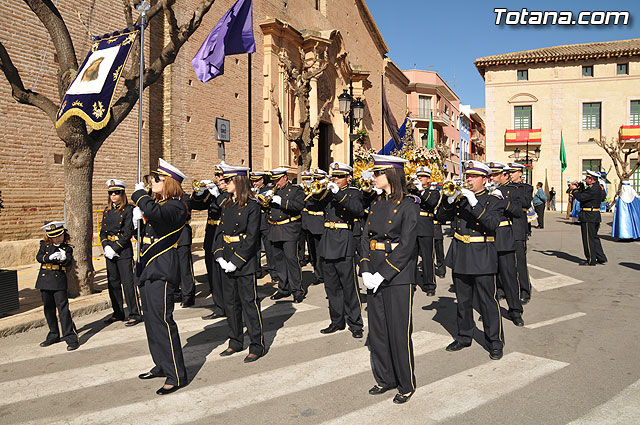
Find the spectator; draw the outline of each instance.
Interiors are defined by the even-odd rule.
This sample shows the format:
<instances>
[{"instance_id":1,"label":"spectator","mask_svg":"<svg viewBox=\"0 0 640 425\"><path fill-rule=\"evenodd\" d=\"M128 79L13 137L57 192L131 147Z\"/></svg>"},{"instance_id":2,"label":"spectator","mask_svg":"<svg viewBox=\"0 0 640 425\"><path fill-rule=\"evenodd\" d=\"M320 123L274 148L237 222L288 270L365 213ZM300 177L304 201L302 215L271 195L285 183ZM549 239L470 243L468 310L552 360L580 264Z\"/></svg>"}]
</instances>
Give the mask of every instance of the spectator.
<instances>
[{"instance_id":1,"label":"spectator","mask_svg":"<svg viewBox=\"0 0 640 425\"><path fill-rule=\"evenodd\" d=\"M547 199L546 195L542 187L542 183L538 182L536 186L536 192L533 198L533 205L537 215L538 224L537 229L544 229L544 215L545 207Z\"/></svg>"},{"instance_id":2,"label":"spectator","mask_svg":"<svg viewBox=\"0 0 640 425\"><path fill-rule=\"evenodd\" d=\"M555 206L556 198L556 192L554 188L555 187L552 187L549 193L549 199L547 203L547 209L552 211L556 211L556 204Z\"/></svg>"}]
</instances>

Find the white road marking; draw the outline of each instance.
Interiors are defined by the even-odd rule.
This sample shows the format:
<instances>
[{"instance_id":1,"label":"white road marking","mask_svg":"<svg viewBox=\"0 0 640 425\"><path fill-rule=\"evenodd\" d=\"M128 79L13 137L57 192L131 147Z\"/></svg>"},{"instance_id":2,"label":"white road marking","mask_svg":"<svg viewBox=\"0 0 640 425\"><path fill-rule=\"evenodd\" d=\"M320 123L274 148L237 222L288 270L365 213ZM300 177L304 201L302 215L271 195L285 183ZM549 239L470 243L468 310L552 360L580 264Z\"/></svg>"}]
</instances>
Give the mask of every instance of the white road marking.
<instances>
[{"instance_id":1,"label":"white road marking","mask_svg":"<svg viewBox=\"0 0 640 425\"><path fill-rule=\"evenodd\" d=\"M466 370L417 389L411 400L403 406L394 406L389 397L375 404L324 423L323 425L352 424L356 423L377 424L390 424L390 409L393 409L393 422L405 424L429 424L453 418L521 388L544 376L556 372L570 364L562 362L515 352L507 354L499 361L493 361Z\"/></svg>"},{"instance_id":2,"label":"white road marking","mask_svg":"<svg viewBox=\"0 0 640 425\"><path fill-rule=\"evenodd\" d=\"M524 326L529 329L536 329L545 326L581 317L586 315L586 313L580 312L575 313L548 320L527 325Z\"/></svg>"},{"instance_id":3,"label":"white road marking","mask_svg":"<svg viewBox=\"0 0 640 425\"><path fill-rule=\"evenodd\" d=\"M143 323L126 330L126 335L122 332L126 328L115 327L111 330L102 330L95 335L86 343L82 345L79 350L96 348L142 340L146 340L146 333ZM23 347L18 351L15 346L0 355L0 365L9 363L53 356L59 354L67 354L65 343L59 343L46 348L32 347ZM318 309L319 307L304 303L299 304L285 303L278 303L262 308L263 318L279 316ZM221 318L208 321L203 320L199 317L176 320L180 334L204 330L209 327L226 326L226 318Z\"/></svg>"},{"instance_id":4,"label":"white road marking","mask_svg":"<svg viewBox=\"0 0 640 425\"><path fill-rule=\"evenodd\" d=\"M136 418L136 424L187 423L235 409L292 394L362 373L370 371L369 351L367 347L352 350L249 376L220 384L207 386L191 390L187 388L167 397L154 398L149 400L111 408L83 415L74 415L69 417L49 418L39 419L30 423L49 424L106 424L131 422L131 418ZM450 337L422 331L413 334L414 352L416 356L444 348L450 341Z\"/></svg>"},{"instance_id":5,"label":"white road marking","mask_svg":"<svg viewBox=\"0 0 640 425\"><path fill-rule=\"evenodd\" d=\"M635 382L609 401L593 409L586 415L570 423L569 425L598 425L602 424L615 425L624 425L636 423L640 423L640 380Z\"/></svg>"},{"instance_id":6,"label":"white road marking","mask_svg":"<svg viewBox=\"0 0 640 425\"><path fill-rule=\"evenodd\" d=\"M581 283L584 281L576 279L572 277L561 274L536 266L529 264L528 263L528 267L553 275L548 277L539 279L535 279L532 277L530 277L531 283L538 292L541 292L549 290L577 284Z\"/></svg>"},{"instance_id":7,"label":"white road marking","mask_svg":"<svg viewBox=\"0 0 640 425\"><path fill-rule=\"evenodd\" d=\"M131 358L35 376L1 383L3 390L4 396L0 398L0 406L91 387L133 378L139 373L143 373L148 370L154 365L149 354ZM329 336L318 331L326 325L325 321L318 322L266 332L264 336L266 341L273 341L269 347L271 349ZM226 348L226 339L183 348L184 359L187 366L205 362L199 373L211 366L211 362L216 362L227 358L217 355ZM245 336L245 345L248 345L248 337ZM235 358L243 356L241 352Z\"/></svg>"}]
</instances>

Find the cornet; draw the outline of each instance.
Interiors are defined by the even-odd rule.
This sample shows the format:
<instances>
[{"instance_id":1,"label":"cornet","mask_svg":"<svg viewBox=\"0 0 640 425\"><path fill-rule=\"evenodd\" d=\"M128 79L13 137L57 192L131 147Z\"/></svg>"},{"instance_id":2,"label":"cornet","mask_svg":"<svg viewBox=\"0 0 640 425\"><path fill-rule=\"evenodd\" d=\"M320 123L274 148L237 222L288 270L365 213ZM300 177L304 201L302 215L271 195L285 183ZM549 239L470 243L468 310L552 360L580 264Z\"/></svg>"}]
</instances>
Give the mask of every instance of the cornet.
<instances>
[{"instance_id":1,"label":"cornet","mask_svg":"<svg viewBox=\"0 0 640 425\"><path fill-rule=\"evenodd\" d=\"M197 192L206 188L207 186L207 184L201 181L195 180L193 180L192 185L193 192Z\"/></svg>"},{"instance_id":2,"label":"cornet","mask_svg":"<svg viewBox=\"0 0 640 425\"><path fill-rule=\"evenodd\" d=\"M369 192L371 191L373 182L370 180L361 180L360 185L360 189L364 192Z\"/></svg>"},{"instance_id":3,"label":"cornet","mask_svg":"<svg viewBox=\"0 0 640 425\"><path fill-rule=\"evenodd\" d=\"M443 183L442 190L442 195L449 197L454 195L458 190L462 188L469 189L472 187L470 183L448 180Z\"/></svg>"},{"instance_id":4,"label":"cornet","mask_svg":"<svg viewBox=\"0 0 640 425\"><path fill-rule=\"evenodd\" d=\"M309 192L308 193L304 200L308 200L311 196L318 195L325 191L328 183L327 181L318 181L316 180L311 183Z\"/></svg>"},{"instance_id":5,"label":"cornet","mask_svg":"<svg viewBox=\"0 0 640 425\"><path fill-rule=\"evenodd\" d=\"M263 208L268 208L270 204L273 197L273 194L269 195L270 196L265 196L262 194L257 194L256 197L260 202Z\"/></svg>"}]
</instances>

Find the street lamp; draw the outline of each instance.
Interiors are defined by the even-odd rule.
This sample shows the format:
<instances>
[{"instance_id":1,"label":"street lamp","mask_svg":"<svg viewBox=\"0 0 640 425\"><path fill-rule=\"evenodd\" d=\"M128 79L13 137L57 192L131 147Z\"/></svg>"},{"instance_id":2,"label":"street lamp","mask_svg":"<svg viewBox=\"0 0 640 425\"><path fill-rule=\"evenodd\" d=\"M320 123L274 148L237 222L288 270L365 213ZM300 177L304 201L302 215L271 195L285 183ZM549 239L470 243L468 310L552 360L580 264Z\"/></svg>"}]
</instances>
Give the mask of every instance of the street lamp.
<instances>
[{"instance_id":1,"label":"street lamp","mask_svg":"<svg viewBox=\"0 0 640 425\"><path fill-rule=\"evenodd\" d=\"M342 94L338 95L340 113L343 114L344 122L349 124L349 140L350 152L349 157L350 165L353 165L353 142L352 135L354 132L354 126L359 124L363 118L365 106L359 97L354 102L352 78L350 76L349 87L349 92L345 88Z\"/></svg>"}]
</instances>

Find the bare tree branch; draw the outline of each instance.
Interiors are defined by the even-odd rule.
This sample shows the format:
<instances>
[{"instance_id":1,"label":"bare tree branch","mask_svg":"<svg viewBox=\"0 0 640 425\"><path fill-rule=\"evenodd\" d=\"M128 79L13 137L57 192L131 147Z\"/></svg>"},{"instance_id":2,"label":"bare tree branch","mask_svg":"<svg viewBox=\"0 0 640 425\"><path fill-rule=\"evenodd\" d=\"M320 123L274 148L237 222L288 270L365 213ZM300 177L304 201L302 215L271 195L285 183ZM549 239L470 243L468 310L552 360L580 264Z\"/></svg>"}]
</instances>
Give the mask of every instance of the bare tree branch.
<instances>
[{"instance_id":1,"label":"bare tree branch","mask_svg":"<svg viewBox=\"0 0 640 425\"><path fill-rule=\"evenodd\" d=\"M126 22L128 27L132 27L134 26L133 21L133 9L129 0L122 0L125 19Z\"/></svg>"},{"instance_id":2,"label":"bare tree branch","mask_svg":"<svg viewBox=\"0 0 640 425\"><path fill-rule=\"evenodd\" d=\"M284 128L283 123L283 119L281 111L275 99L273 94L274 94L275 87L272 85L270 89L270 100L272 105L276 111L276 115L278 119L278 123L286 139L290 141L289 137L288 130Z\"/></svg>"},{"instance_id":3,"label":"bare tree branch","mask_svg":"<svg viewBox=\"0 0 640 425\"><path fill-rule=\"evenodd\" d=\"M0 41L0 67L3 71L5 76L12 88L12 96L18 103L34 106L42 110L49 118L52 122L56 121L58 106L47 97L43 95L24 88L24 86L18 71L15 67L8 53Z\"/></svg>"},{"instance_id":4,"label":"bare tree branch","mask_svg":"<svg viewBox=\"0 0 640 425\"><path fill-rule=\"evenodd\" d=\"M180 41L178 35L179 28L172 5L175 3L175 0L164 0L164 6L165 16L169 25L169 32L170 38L174 45L178 45Z\"/></svg>"}]
</instances>

